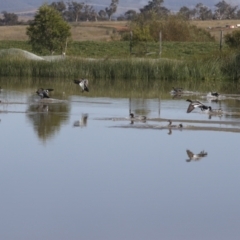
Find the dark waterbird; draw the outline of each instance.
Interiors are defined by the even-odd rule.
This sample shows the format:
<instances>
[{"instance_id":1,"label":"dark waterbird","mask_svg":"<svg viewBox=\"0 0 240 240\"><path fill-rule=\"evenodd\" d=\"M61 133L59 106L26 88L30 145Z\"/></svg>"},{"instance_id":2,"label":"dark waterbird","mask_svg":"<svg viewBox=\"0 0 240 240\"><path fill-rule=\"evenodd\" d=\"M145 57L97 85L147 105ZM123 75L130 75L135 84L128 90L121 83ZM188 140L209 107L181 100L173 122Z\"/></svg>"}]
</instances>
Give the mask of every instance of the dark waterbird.
<instances>
[{"instance_id":1,"label":"dark waterbird","mask_svg":"<svg viewBox=\"0 0 240 240\"><path fill-rule=\"evenodd\" d=\"M74 80L74 83L79 85L81 88L83 93L85 91L89 92L88 84L88 80L86 79L82 79L78 80Z\"/></svg>"},{"instance_id":2,"label":"dark waterbird","mask_svg":"<svg viewBox=\"0 0 240 240\"><path fill-rule=\"evenodd\" d=\"M211 96L216 97L220 96L219 95L219 93L215 92L211 92Z\"/></svg>"},{"instance_id":3,"label":"dark waterbird","mask_svg":"<svg viewBox=\"0 0 240 240\"><path fill-rule=\"evenodd\" d=\"M51 98L49 96L49 92L53 91L55 89L49 89L51 88L47 89L40 88L35 92L42 98L40 99L47 98Z\"/></svg>"}]
</instances>

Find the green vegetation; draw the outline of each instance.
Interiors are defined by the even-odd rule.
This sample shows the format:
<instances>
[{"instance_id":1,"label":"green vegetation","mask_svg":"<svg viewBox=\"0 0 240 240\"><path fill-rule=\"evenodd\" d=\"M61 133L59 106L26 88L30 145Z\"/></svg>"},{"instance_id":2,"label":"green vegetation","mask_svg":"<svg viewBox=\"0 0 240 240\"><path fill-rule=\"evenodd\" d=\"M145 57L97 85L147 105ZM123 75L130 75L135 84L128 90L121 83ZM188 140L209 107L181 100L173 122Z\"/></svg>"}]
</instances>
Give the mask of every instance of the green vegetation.
<instances>
[{"instance_id":1,"label":"green vegetation","mask_svg":"<svg viewBox=\"0 0 240 240\"><path fill-rule=\"evenodd\" d=\"M239 67L239 55L229 54L228 51L223 52L219 52L218 44L213 42L201 43L167 42L163 43L162 57L159 60L158 51L158 43L148 43L148 47L157 52L144 58L140 58L129 55L129 43L120 41L110 42L74 42L70 45L67 56L61 60L52 62L28 60L22 56L14 57L6 56L0 58L0 76L12 76L40 78L38 77L73 80L73 78L86 77L90 79L98 85L110 85L119 79L124 80L134 85L158 85L162 82L167 81L209 82L238 81L240 78ZM25 42L12 42L2 41L0 44L0 50L11 47L17 47L29 51L29 45Z\"/></svg>"},{"instance_id":2,"label":"green vegetation","mask_svg":"<svg viewBox=\"0 0 240 240\"><path fill-rule=\"evenodd\" d=\"M236 30L231 33L231 34L229 33L224 36L225 42L230 48L235 49L238 51L240 51L240 30Z\"/></svg>"},{"instance_id":3,"label":"green vegetation","mask_svg":"<svg viewBox=\"0 0 240 240\"><path fill-rule=\"evenodd\" d=\"M159 41L159 32L162 31L162 40L164 41L197 42L212 42L216 40L211 36L210 33L205 30L190 24L190 22L185 20L185 19L175 15L170 15L165 18L159 20L154 13L146 19L143 14L136 17L134 21L131 22L131 27L133 34L133 41L148 41L150 40ZM123 36L123 39L126 39L126 36Z\"/></svg>"},{"instance_id":4,"label":"green vegetation","mask_svg":"<svg viewBox=\"0 0 240 240\"><path fill-rule=\"evenodd\" d=\"M234 59L223 58L207 59L193 59L190 61L168 60L140 59L131 58L125 59L116 59L90 60L71 57L67 57L63 60L49 62L45 61L24 60L21 58L0 58L0 76L38 77L55 78L62 78L69 79L78 78L83 76L99 83L103 80L103 84L107 84L112 83L116 80L120 79L130 81L141 80L143 85L156 84L160 81L213 81L234 80L238 80L239 76L236 75L237 67L237 61L235 64L236 68L232 67L230 73L228 66L233 64Z\"/></svg>"},{"instance_id":5,"label":"green vegetation","mask_svg":"<svg viewBox=\"0 0 240 240\"><path fill-rule=\"evenodd\" d=\"M125 41L98 42L96 41L76 41L69 44L68 50L66 54L67 56L87 58L105 58L124 59L130 57L130 52L129 50L130 46L129 42ZM162 42L162 53L161 57L164 58L179 60L186 60L194 58L198 58L210 56L219 56L219 44L215 42L204 42L206 43L198 42ZM37 53L36 51L32 51L31 46L27 42L23 41L0 41L0 49L17 48L35 53L36 55ZM153 52L155 54L148 55L142 54L141 49L134 48L135 54L137 56L141 56L145 58L159 59L159 43L153 42L147 42L146 46L149 52ZM49 55L49 51L44 50L41 55ZM61 54L60 51L55 54Z\"/></svg>"},{"instance_id":6,"label":"green vegetation","mask_svg":"<svg viewBox=\"0 0 240 240\"><path fill-rule=\"evenodd\" d=\"M59 12L53 8L47 5L42 5L44 6L40 7L38 12L35 16L34 20L32 21L27 29L27 34L29 37L29 42L34 50L41 53L43 49L47 49L52 54L54 51L59 50L64 53L67 43L67 39L71 36L69 23L65 22Z\"/></svg>"}]
</instances>

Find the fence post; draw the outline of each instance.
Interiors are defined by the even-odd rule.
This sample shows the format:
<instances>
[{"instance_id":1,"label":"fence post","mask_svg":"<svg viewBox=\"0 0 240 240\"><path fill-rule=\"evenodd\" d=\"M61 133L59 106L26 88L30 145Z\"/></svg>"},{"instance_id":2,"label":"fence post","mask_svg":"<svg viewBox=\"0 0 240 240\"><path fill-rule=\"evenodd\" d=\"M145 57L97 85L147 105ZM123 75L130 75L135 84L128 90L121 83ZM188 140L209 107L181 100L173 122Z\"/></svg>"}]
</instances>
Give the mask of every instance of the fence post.
<instances>
[{"instance_id":1,"label":"fence post","mask_svg":"<svg viewBox=\"0 0 240 240\"><path fill-rule=\"evenodd\" d=\"M222 43L223 35L223 31L221 29L220 34L220 46L219 47L221 52L222 48Z\"/></svg>"},{"instance_id":2,"label":"fence post","mask_svg":"<svg viewBox=\"0 0 240 240\"><path fill-rule=\"evenodd\" d=\"M160 30L159 35L159 56L161 59L162 47L162 34Z\"/></svg>"},{"instance_id":3,"label":"fence post","mask_svg":"<svg viewBox=\"0 0 240 240\"><path fill-rule=\"evenodd\" d=\"M130 56L132 53L132 35L133 35L132 31L130 31Z\"/></svg>"}]
</instances>

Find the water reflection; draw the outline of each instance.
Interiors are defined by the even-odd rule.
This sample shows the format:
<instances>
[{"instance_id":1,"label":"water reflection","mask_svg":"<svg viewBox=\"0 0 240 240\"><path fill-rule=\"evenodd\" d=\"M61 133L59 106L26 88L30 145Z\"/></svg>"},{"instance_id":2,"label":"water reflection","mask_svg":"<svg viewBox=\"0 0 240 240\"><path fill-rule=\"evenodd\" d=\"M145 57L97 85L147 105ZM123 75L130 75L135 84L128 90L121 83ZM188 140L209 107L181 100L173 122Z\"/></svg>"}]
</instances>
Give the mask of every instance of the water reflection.
<instances>
[{"instance_id":1,"label":"water reflection","mask_svg":"<svg viewBox=\"0 0 240 240\"><path fill-rule=\"evenodd\" d=\"M199 152L201 153L195 154L189 150L186 150L187 154L189 158L189 159L186 160L186 162L197 161L201 159L202 159L202 158L207 156L207 152L203 151Z\"/></svg>"},{"instance_id":2,"label":"water reflection","mask_svg":"<svg viewBox=\"0 0 240 240\"><path fill-rule=\"evenodd\" d=\"M228 239L230 235L239 238L238 224L239 214L239 171L240 163L237 159L240 127L239 114L234 120L232 115L223 116L221 121L205 120L209 116L195 110L190 114L186 113L186 100L172 100L168 92L161 99L161 118L156 119L160 110L159 98L141 99L133 99L132 112L137 115L147 115L147 123L135 122L131 126L128 110L129 97L98 98L99 94L92 91L86 96L74 90L70 91L72 84L61 86L54 86L47 84L39 84L39 86L52 86L55 90L54 98L65 89L67 98L75 100L64 103L51 103L27 104L26 98L34 92L36 84L30 90L21 86L18 91L10 91L5 101L12 104L0 104L0 110L5 107L6 111L0 111L1 123L1 175L1 200L3 207L1 213L1 226L0 239L34 239L38 239L39 233L43 234L42 239L119 239L177 239L181 236L187 240L196 236L200 239ZM239 102L225 99L222 103L223 111L240 113ZM168 127L167 119L172 119L174 125L183 124L183 129ZM86 123L85 128L72 128L75 120L81 123ZM79 145L86 154L79 159ZM39 143L38 138L49 141L44 145ZM130 129L114 128L115 125L126 126ZM232 161L227 161L222 156L232 156ZM207 149L211 146L211 154L200 150ZM197 166L193 162L203 159ZM167 136L167 131L172 132L172 136ZM111 94L104 89L104 94ZM31 142L31 149L26 142ZM49 137L54 140L50 144ZM231 142L227 147L225 142ZM194 202L190 199L194 195Z\"/></svg>"},{"instance_id":3,"label":"water reflection","mask_svg":"<svg viewBox=\"0 0 240 240\"><path fill-rule=\"evenodd\" d=\"M68 103L60 104L54 104L40 103L38 104L32 104L28 106L27 113L28 111L27 117L30 123L32 123L35 131L37 133L38 137L44 141L51 137L60 130L61 125L67 121L69 117L70 108Z\"/></svg>"},{"instance_id":4,"label":"water reflection","mask_svg":"<svg viewBox=\"0 0 240 240\"><path fill-rule=\"evenodd\" d=\"M80 119L80 120L75 121L73 124L74 127L86 127L87 126L88 114L82 114L81 118Z\"/></svg>"}]
</instances>

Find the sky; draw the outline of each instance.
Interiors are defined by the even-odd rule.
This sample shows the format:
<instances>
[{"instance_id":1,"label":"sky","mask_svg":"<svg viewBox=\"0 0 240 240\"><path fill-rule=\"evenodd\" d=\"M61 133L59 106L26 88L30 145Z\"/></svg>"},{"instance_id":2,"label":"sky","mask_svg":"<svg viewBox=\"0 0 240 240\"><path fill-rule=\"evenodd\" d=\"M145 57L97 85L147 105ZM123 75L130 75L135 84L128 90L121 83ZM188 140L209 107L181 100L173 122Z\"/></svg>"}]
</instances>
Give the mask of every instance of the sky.
<instances>
[{"instance_id":1,"label":"sky","mask_svg":"<svg viewBox=\"0 0 240 240\"><path fill-rule=\"evenodd\" d=\"M4 11L11 12L23 12L35 10L44 3L50 3L53 1L49 0L11 0L5 1L1 0L0 3L0 12ZM206 6L210 8L213 8L215 4L221 1L222 0L187 0L183 1L169 0L165 0L163 4L163 6L164 6L173 11L178 11L182 6L186 6L190 8L193 8L196 4L200 2L204 4ZM125 12L129 9L132 9L137 10L141 8L147 4L149 0L119 0L118 10L117 13L120 14ZM109 6L111 2L111 0L100 0L102 1L96 0L73 0L80 3L85 2L96 7L104 9L104 8ZM240 5L239 0L226 0L226 2L232 5L239 5L240 8ZM55 2L59 1L61 0L55 0Z\"/></svg>"}]
</instances>

